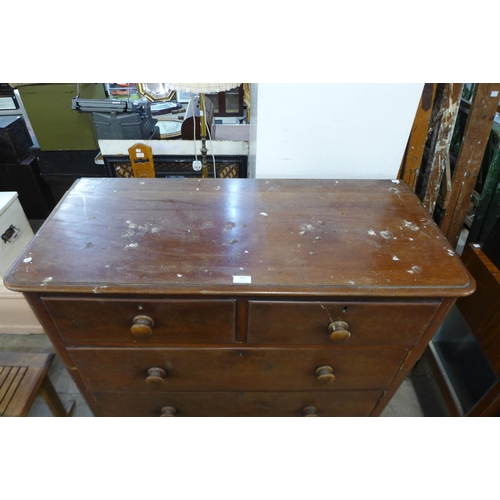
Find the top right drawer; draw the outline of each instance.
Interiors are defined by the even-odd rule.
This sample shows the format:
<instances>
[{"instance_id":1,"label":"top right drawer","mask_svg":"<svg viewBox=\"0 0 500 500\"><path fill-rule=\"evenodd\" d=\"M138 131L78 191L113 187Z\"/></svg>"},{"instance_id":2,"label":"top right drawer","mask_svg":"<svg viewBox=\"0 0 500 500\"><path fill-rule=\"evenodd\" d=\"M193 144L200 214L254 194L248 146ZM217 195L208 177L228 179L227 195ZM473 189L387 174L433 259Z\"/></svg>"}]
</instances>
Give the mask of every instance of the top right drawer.
<instances>
[{"instance_id":1,"label":"top right drawer","mask_svg":"<svg viewBox=\"0 0 500 500\"><path fill-rule=\"evenodd\" d=\"M267 301L249 300L248 335L247 340L248 344L319 345L399 345L412 346L416 344L427 327L439 306L440 301L410 302L318 302Z\"/></svg>"}]
</instances>

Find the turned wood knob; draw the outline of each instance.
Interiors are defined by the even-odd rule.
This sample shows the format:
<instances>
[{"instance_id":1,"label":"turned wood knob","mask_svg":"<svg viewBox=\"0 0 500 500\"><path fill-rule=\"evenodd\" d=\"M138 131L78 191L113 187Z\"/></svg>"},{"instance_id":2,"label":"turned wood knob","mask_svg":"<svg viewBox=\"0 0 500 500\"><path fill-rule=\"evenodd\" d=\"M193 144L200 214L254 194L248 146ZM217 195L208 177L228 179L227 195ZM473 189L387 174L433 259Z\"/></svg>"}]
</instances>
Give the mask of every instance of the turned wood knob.
<instances>
[{"instance_id":1,"label":"turned wood knob","mask_svg":"<svg viewBox=\"0 0 500 500\"><path fill-rule=\"evenodd\" d=\"M333 342L340 342L346 340L350 338L351 334L348 330L349 326L348 323L339 320L331 323L328 327L328 331L330 332L330 340Z\"/></svg>"},{"instance_id":2,"label":"turned wood knob","mask_svg":"<svg viewBox=\"0 0 500 500\"><path fill-rule=\"evenodd\" d=\"M143 315L138 315L133 318L133 324L130 329L132 334L137 337L142 338L148 337L152 335L152 329L154 325L154 321L151 317Z\"/></svg>"},{"instance_id":3,"label":"turned wood knob","mask_svg":"<svg viewBox=\"0 0 500 500\"><path fill-rule=\"evenodd\" d=\"M163 384L167 374L165 370L161 368L157 367L153 367L149 369L148 370L148 376L146 379L146 383L151 385L162 384Z\"/></svg>"},{"instance_id":4,"label":"turned wood knob","mask_svg":"<svg viewBox=\"0 0 500 500\"><path fill-rule=\"evenodd\" d=\"M161 417L174 417L177 412L176 408L171 406L166 406L161 408Z\"/></svg>"},{"instance_id":5,"label":"turned wood knob","mask_svg":"<svg viewBox=\"0 0 500 500\"><path fill-rule=\"evenodd\" d=\"M333 382L335 379L335 375L333 374L333 370L331 366L326 365L322 366L321 366L316 369L317 380L322 383L326 383L325 384Z\"/></svg>"},{"instance_id":6,"label":"turned wood knob","mask_svg":"<svg viewBox=\"0 0 500 500\"><path fill-rule=\"evenodd\" d=\"M304 407L302 411L303 412L305 417L318 417L317 410L317 408L313 406L306 406L308 407Z\"/></svg>"}]
</instances>

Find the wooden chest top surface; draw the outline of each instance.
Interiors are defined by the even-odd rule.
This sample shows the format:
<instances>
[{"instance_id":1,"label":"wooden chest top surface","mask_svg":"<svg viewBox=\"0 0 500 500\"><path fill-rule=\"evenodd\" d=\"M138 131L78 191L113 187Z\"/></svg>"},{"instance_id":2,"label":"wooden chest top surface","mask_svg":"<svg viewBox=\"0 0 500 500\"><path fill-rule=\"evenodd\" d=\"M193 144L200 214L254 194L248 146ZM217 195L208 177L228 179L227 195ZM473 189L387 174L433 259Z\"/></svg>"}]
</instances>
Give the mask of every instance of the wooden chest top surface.
<instances>
[{"instance_id":1,"label":"wooden chest top surface","mask_svg":"<svg viewBox=\"0 0 500 500\"><path fill-rule=\"evenodd\" d=\"M6 276L5 285L16 291L48 293L148 294L265 295L382 296L459 297L473 293L475 285L459 258L415 196L403 182L384 180L268 180L244 179L102 179L81 179L74 184Z\"/></svg>"}]
</instances>

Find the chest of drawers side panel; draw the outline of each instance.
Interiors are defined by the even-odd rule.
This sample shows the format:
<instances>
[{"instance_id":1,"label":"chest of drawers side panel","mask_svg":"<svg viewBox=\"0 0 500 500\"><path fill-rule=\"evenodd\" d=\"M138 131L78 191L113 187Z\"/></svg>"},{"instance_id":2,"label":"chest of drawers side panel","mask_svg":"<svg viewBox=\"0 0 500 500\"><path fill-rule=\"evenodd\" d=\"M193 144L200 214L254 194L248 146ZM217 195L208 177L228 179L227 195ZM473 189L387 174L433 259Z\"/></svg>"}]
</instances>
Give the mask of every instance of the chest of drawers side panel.
<instances>
[{"instance_id":1,"label":"chest of drawers side panel","mask_svg":"<svg viewBox=\"0 0 500 500\"><path fill-rule=\"evenodd\" d=\"M95 416L104 416L104 413L82 379L73 361L67 352L65 344L58 331L57 327L54 323L50 315L45 307L40 294L36 293L24 293L27 300L44 329L52 344L57 354L60 358L65 366L69 374L94 415Z\"/></svg>"},{"instance_id":2,"label":"chest of drawers side panel","mask_svg":"<svg viewBox=\"0 0 500 500\"><path fill-rule=\"evenodd\" d=\"M400 386L405 378L423 354L429 342L448 313L456 302L456 298L445 298L426 329L418 344L413 349L409 351L407 356L395 376L394 379L377 404L372 412L371 416L379 416L394 394Z\"/></svg>"}]
</instances>

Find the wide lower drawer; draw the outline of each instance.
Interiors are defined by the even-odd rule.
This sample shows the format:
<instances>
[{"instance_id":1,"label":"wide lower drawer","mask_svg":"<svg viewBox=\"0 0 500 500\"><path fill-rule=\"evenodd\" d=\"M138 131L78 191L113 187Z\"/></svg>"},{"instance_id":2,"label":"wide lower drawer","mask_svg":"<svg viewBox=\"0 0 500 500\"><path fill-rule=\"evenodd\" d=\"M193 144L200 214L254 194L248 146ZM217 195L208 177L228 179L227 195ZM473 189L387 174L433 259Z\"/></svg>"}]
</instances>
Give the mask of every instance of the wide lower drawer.
<instances>
[{"instance_id":1,"label":"wide lower drawer","mask_svg":"<svg viewBox=\"0 0 500 500\"><path fill-rule=\"evenodd\" d=\"M335 342L347 345L416 345L439 306L439 301L419 302L375 303L369 302L306 302L272 301L249 301L248 344L315 345L330 345Z\"/></svg>"},{"instance_id":2,"label":"wide lower drawer","mask_svg":"<svg viewBox=\"0 0 500 500\"><path fill-rule=\"evenodd\" d=\"M383 389L389 385L408 351L402 348L356 348L339 347L331 349L317 348L288 348L284 349L266 348L175 348L163 349L145 348L141 349L121 348L71 348L67 350L74 362L82 379L91 391L253 391L257 390L282 391L360 389Z\"/></svg>"},{"instance_id":3,"label":"wide lower drawer","mask_svg":"<svg viewBox=\"0 0 500 500\"><path fill-rule=\"evenodd\" d=\"M238 393L122 393L104 392L93 394L105 416L112 417L158 417L162 416L211 417L238 416Z\"/></svg>"},{"instance_id":4,"label":"wide lower drawer","mask_svg":"<svg viewBox=\"0 0 500 500\"><path fill-rule=\"evenodd\" d=\"M85 343L146 344L151 343L158 344L235 343L236 302L232 300L140 299L74 299L50 297L42 299L60 334L66 343L71 344Z\"/></svg>"},{"instance_id":5,"label":"wide lower drawer","mask_svg":"<svg viewBox=\"0 0 500 500\"><path fill-rule=\"evenodd\" d=\"M125 393L109 392L95 393L94 396L104 412L105 416L116 417L146 417L165 416L188 417L232 417L237 416L260 417L293 417L308 416L353 417L369 416L381 395L381 391L338 391L329 393L319 392L288 392L200 393Z\"/></svg>"}]
</instances>

